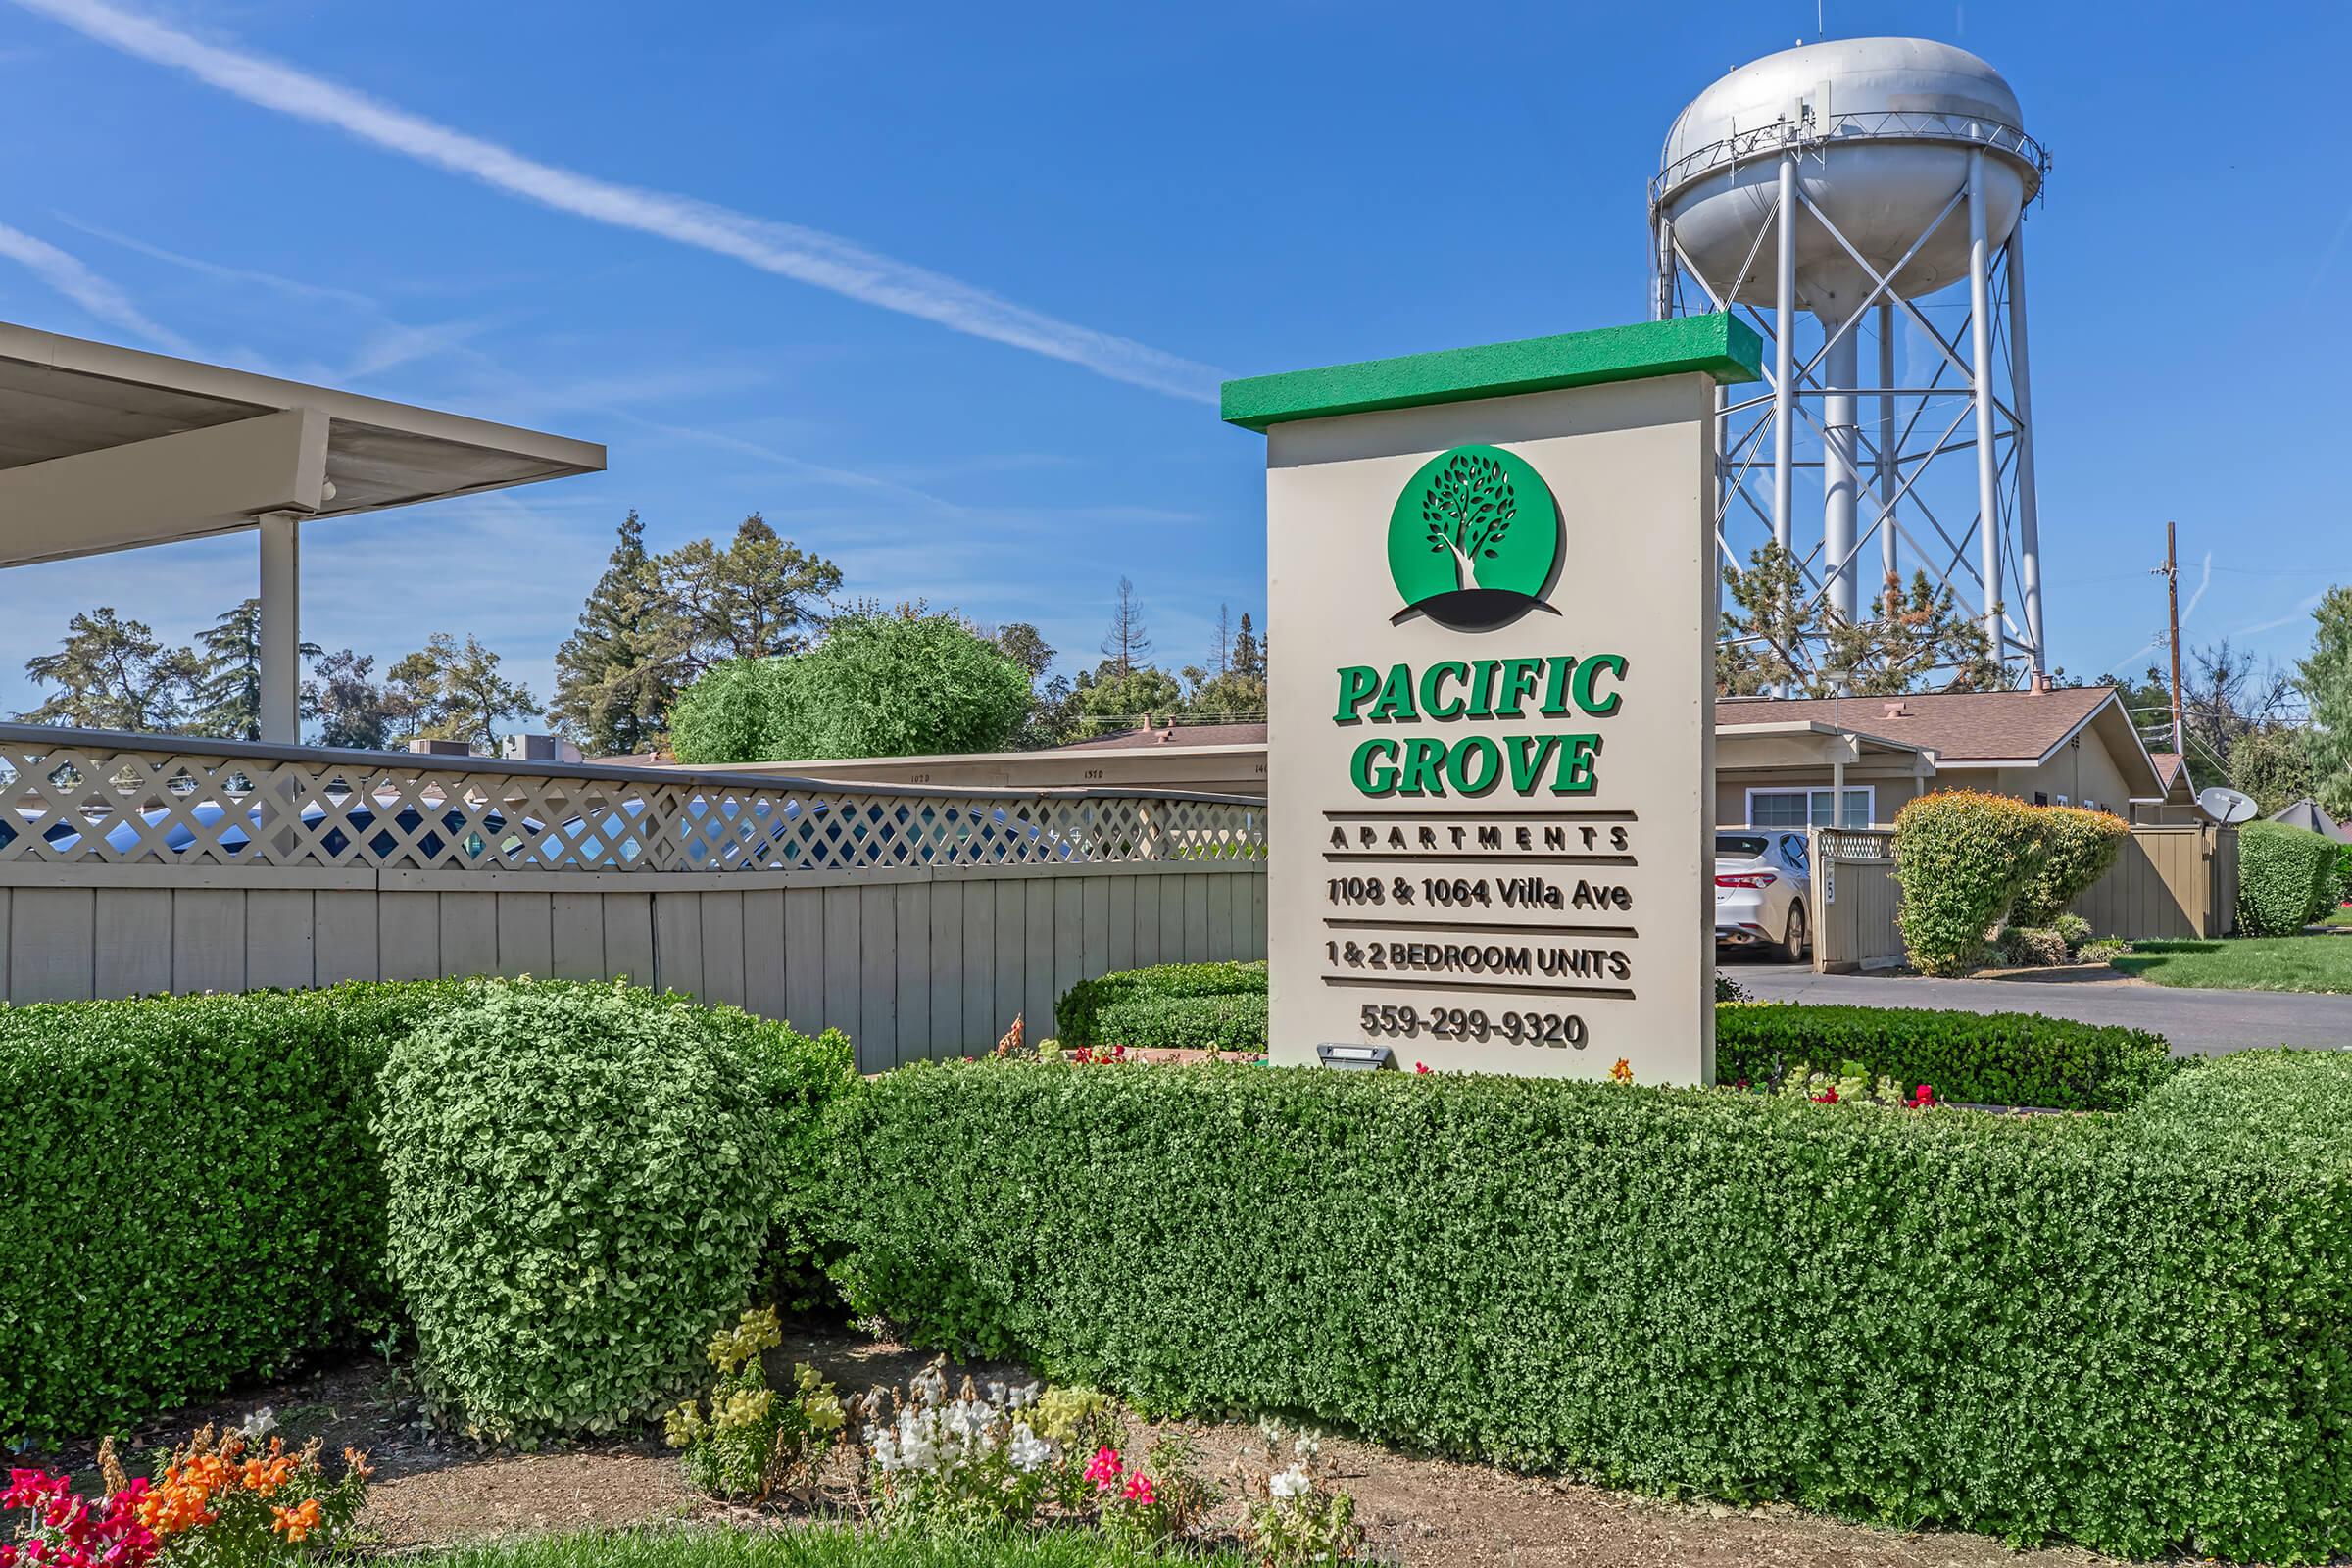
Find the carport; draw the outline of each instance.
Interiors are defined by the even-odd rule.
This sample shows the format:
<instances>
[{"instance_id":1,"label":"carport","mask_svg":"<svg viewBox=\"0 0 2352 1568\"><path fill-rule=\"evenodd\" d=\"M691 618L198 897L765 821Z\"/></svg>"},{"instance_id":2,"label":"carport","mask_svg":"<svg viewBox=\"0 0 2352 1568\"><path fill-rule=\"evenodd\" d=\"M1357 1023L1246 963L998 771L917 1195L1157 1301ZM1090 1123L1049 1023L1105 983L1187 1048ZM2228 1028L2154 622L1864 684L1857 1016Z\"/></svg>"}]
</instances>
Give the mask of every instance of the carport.
<instances>
[{"instance_id":1,"label":"carport","mask_svg":"<svg viewBox=\"0 0 2352 1568\"><path fill-rule=\"evenodd\" d=\"M299 743L300 543L304 523L603 470L607 452L597 444L312 385L0 323L0 567L68 559L246 530L258 533L261 740Z\"/></svg>"}]
</instances>

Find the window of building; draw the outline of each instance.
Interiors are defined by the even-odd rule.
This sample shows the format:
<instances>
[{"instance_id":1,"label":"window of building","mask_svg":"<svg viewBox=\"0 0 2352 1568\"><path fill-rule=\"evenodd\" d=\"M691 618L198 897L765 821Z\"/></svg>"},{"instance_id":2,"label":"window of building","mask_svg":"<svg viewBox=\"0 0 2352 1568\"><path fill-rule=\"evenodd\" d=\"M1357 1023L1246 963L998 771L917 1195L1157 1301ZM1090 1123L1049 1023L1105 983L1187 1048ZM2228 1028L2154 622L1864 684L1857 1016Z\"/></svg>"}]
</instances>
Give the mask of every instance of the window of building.
<instances>
[{"instance_id":1,"label":"window of building","mask_svg":"<svg viewBox=\"0 0 2352 1568\"><path fill-rule=\"evenodd\" d=\"M1810 826L1862 828L1870 826L1875 814L1875 789L1870 786L1850 786L1845 789L1840 819L1833 818L1833 790L1826 788L1750 788L1746 793L1748 826L1773 828L1802 828Z\"/></svg>"}]
</instances>

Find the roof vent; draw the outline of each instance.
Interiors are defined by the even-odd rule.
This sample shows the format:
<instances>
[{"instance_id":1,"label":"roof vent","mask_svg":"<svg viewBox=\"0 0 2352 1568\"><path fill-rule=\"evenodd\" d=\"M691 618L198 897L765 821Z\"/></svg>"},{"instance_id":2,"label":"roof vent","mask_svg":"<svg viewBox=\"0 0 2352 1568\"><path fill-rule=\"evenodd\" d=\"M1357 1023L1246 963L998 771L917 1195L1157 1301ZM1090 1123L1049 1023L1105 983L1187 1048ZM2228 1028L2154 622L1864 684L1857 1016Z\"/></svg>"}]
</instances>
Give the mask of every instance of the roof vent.
<instances>
[{"instance_id":1,"label":"roof vent","mask_svg":"<svg viewBox=\"0 0 2352 1568\"><path fill-rule=\"evenodd\" d=\"M1884 704L1883 719L1894 719L1912 716L1900 699Z\"/></svg>"}]
</instances>

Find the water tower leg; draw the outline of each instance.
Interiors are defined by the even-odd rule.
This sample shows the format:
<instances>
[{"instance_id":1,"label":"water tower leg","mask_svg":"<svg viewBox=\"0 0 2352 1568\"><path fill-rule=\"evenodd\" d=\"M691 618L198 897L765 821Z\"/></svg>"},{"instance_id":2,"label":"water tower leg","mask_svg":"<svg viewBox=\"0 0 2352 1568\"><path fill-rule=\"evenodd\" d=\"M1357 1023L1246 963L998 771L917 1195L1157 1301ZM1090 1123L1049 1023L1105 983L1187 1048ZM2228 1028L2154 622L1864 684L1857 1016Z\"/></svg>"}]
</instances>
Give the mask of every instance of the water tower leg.
<instances>
[{"instance_id":1,"label":"water tower leg","mask_svg":"<svg viewBox=\"0 0 2352 1568\"><path fill-rule=\"evenodd\" d=\"M1795 369L1793 352L1795 297L1794 272L1794 229L1798 212L1796 152L1792 149L1783 155L1779 171L1775 307L1774 453L1773 532L1776 543L1786 552L1792 548L1793 439L1795 418ZM1784 681L1781 696L1790 695L1788 683Z\"/></svg>"},{"instance_id":2,"label":"water tower leg","mask_svg":"<svg viewBox=\"0 0 2352 1568\"><path fill-rule=\"evenodd\" d=\"M1858 423L1856 386L1859 376L1859 320L1838 335L1838 326L1825 318L1824 331L1836 334L1824 357L1823 423L1825 503L1824 521L1824 570L1829 573L1828 602L1837 614L1849 623L1856 619L1859 572L1856 562L1859 471L1857 459Z\"/></svg>"},{"instance_id":3,"label":"water tower leg","mask_svg":"<svg viewBox=\"0 0 2352 1568\"><path fill-rule=\"evenodd\" d=\"M2029 371L2023 250L2023 214L2007 241L2007 281L2013 408L2017 423L2015 474L2018 489L2019 564L2026 634L2030 642L2034 673L2046 674L2049 664L2044 637L2038 547L2037 502Z\"/></svg>"},{"instance_id":4,"label":"water tower leg","mask_svg":"<svg viewBox=\"0 0 2352 1568\"><path fill-rule=\"evenodd\" d=\"M1984 629L1991 659L1999 664L2005 658L2001 612L2000 521L1998 508L1998 471L1993 402L1989 274L1991 260L1984 198L1984 152L1971 149L1967 176L1971 269L1972 379L1974 398L1981 574L1983 581Z\"/></svg>"},{"instance_id":5,"label":"water tower leg","mask_svg":"<svg viewBox=\"0 0 2352 1568\"><path fill-rule=\"evenodd\" d=\"M1876 307L1878 339L1878 459L1876 468L1881 553L1882 582L1898 579L1898 538L1893 513L1899 483L1895 450L1895 363L1892 303L1884 300Z\"/></svg>"}]
</instances>

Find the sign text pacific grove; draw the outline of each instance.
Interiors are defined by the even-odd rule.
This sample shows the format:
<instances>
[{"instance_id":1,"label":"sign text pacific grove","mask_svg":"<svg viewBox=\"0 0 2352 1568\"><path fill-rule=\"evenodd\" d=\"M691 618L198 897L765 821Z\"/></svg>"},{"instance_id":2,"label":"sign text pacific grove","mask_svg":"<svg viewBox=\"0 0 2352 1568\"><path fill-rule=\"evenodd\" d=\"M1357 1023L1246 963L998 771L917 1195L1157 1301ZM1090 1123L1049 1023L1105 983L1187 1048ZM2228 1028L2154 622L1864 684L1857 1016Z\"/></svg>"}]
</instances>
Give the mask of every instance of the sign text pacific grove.
<instances>
[{"instance_id":1,"label":"sign text pacific grove","mask_svg":"<svg viewBox=\"0 0 2352 1568\"><path fill-rule=\"evenodd\" d=\"M1401 662L1384 672L1372 665L1340 667L1335 721L1341 725L1512 720L1526 718L1531 703L1542 717L1611 716L1620 710L1627 659L1615 653L1578 658L1566 656L1437 661L1418 671ZM1429 734L1372 735L1353 748L1349 781L1364 797L1480 797L1507 785L1515 795L1586 796L1595 789L1600 733L1515 733L1499 737L1474 731L1451 740Z\"/></svg>"}]
</instances>

